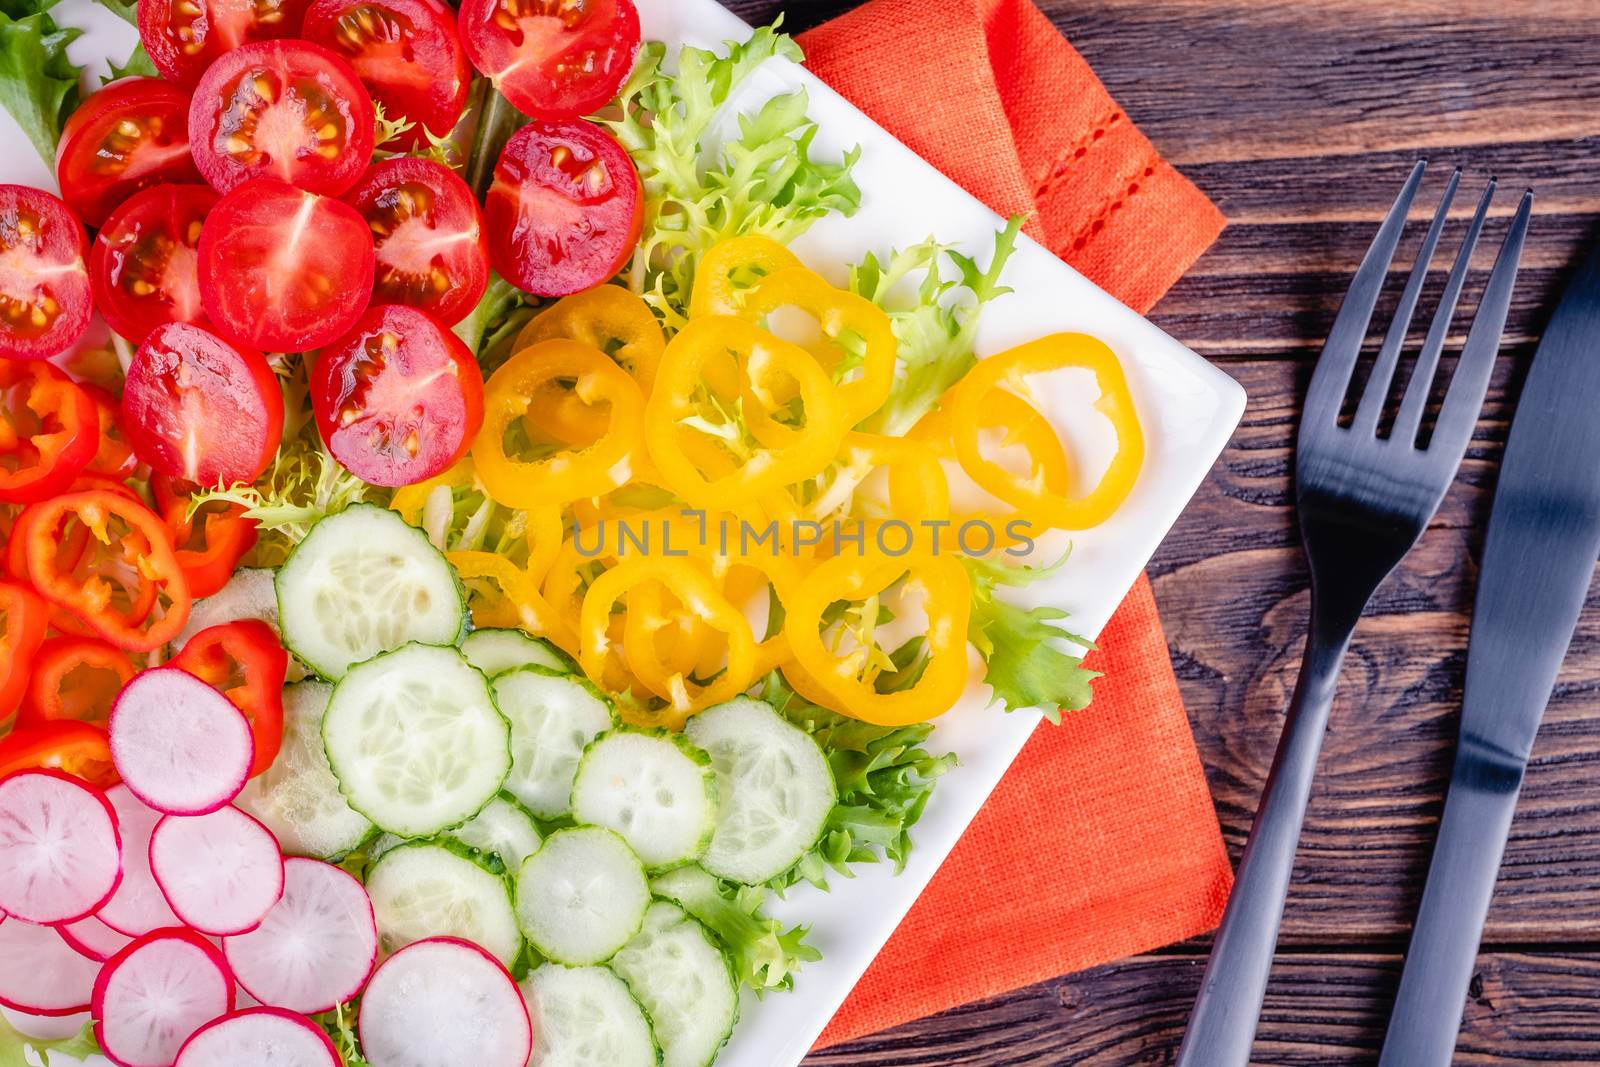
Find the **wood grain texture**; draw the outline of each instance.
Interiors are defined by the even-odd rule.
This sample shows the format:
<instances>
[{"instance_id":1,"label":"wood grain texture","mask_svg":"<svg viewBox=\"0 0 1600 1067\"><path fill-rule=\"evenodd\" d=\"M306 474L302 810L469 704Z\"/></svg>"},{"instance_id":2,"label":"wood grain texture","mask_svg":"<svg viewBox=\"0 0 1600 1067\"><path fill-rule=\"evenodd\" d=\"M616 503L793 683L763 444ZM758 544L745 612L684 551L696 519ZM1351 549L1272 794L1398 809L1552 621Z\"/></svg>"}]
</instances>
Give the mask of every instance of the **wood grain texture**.
<instances>
[{"instance_id":1,"label":"wood grain texture","mask_svg":"<svg viewBox=\"0 0 1600 1067\"><path fill-rule=\"evenodd\" d=\"M1516 393L1540 329L1580 246L1600 233L1600 4L1577 0L1038 0L1159 149L1224 208L1231 224L1218 243L1154 310L1155 322L1232 373L1251 394L1244 425L1150 567L1173 655L1227 840L1237 858L1277 739L1304 640L1308 590L1292 506L1292 442L1305 382L1355 265L1414 158L1466 171L1444 247L1452 252L1481 184L1494 174L1503 189L1467 288L1468 307L1486 278L1499 237L1522 187L1536 189L1536 213L1500 366L1463 473L1422 542L1376 595L1351 647L1306 824L1255 1059L1284 1066L1374 1062L1442 801L1454 739L1476 566L1496 468ZM1600 595L1592 591L1535 750L1485 936L1457 1060L1458 1064L1600 1063ZM1041 984L812 1057L820 1065L1137 1065L1170 1063L1204 963L1205 940ZM743 16L804 29L853 6L850 0L731 0ZM1403 245L1380 318L1392 304L1415 244ZM1449 264L1442 255L1423 300L1425 314ZM1414 213L1429 215L1442 180L1433 178Z\"/></svg>"}]
</instances>

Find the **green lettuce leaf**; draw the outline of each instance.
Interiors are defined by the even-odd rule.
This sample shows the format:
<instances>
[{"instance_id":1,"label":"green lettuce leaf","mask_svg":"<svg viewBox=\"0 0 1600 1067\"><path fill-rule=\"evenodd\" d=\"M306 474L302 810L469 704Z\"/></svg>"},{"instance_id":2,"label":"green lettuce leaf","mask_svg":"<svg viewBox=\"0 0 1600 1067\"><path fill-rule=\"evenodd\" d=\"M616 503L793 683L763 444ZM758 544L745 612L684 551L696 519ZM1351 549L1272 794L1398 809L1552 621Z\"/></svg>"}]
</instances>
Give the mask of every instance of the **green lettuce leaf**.
<instances>
[{"instance_id":1,"label":"green lettuce leaf","mask_svg":"<svg viewBox=\"0 0 1600 1067\"><path fill-rule=\"evenodd\" d=\"M793 987L793 975L802 963L821 959L821 952L803 941L809 929L801 925L785 930L780 922L763 914L761 908L767 893L766 887L735 886L722 883L699 867L691 865L674 869L651 880L652 894L674 901L706 926L722 942L734 964L736 977L760 996L771 990L787 990Z\"/></svg>"},{"instance_id":2,"label":"green lettuce leaf","mask_svg":"<svg viewBox=\"0 0 1600 1067\"><path fill-rule=\"evenodd\" d=\"M509 356L509 344L536 311L536 300L496 274L491 273L484 295L470 313L453 327L453 331L476 355L486 377Z\"/></svg>"},{"instance_id":3,"label":"green lettuce leaf","mask_svg":"<svg viewBox=\"0 0 1600 1067\"><path fill-rule=\"evenodd\" d=\"M123 0L96 0L94 1L131 25L138 26L137 11L138 7L137 0L130 2ZM139 50L142 51L142 44Z\"/></svg>"},{"instance_id":4,"label":"green lettuce leaf","mask_svg":"<svg viewBox=\"0 0 1600 1067\"><path fill-rule=\"evenodd\" d=\"M42 157L53 168L62 125L77 103L82 70L68 60L66 48L82 31L58 26L48 13L51 3L38 0L0 0L0 105L11 114Z\"/></svg>"},{"instance_id":5,"label":"green lettuce leaf","mask_svg":"<svg viewBox=\"0 0 1600 1067\"><path fill-rule=\"evenodd\" d=\"M5 1018L0 1018L0 1067L30 1067L39 1062L47 1067L63 1061L51 1053L56 1053L81 1060L101 1051L92 1034L92 1025L86 1022L78 1033L65 1039L43 1040L28 1037L15 1030ZM36 1055L29 1057L29 1049Z\"/></svg>"},{"instance_id":6,"label":"green lettuce leaf","mask_svg":"<svg viewBox=\"0 0 1600 1067\"><path fill-rule=\"evenodd\" d=\"M1047 568L1008 564L1000 558L962 558L972 584L972 611L969 624L969 639L986 662L985 681L1008 709L1037 708L1053 723L1060 724L1061 712L1085 708L1092 699L1091 681L1100 674L1082 667L1082 657L1064 651L1059 644L1067 641L1092 650L1094 644L1055 625L1068 614L1053 607L1020 608L996 595L997 586L1023 586L1051 574L1065 562L1066 557Z\"/></svg>"},{"instance_id":7,"label":"green lettuce leaf","mask_svg":"<svg viewBox=\"0 0 1600 1067\"><path fill-rule=\"evenodd\" d=\"M141 76L156 77L158 73L141 42L134 47L127 60L120 66L114 63L110 64L110 74L101 80L105 84L130 76Z\"/></svg>"}]
</instances>

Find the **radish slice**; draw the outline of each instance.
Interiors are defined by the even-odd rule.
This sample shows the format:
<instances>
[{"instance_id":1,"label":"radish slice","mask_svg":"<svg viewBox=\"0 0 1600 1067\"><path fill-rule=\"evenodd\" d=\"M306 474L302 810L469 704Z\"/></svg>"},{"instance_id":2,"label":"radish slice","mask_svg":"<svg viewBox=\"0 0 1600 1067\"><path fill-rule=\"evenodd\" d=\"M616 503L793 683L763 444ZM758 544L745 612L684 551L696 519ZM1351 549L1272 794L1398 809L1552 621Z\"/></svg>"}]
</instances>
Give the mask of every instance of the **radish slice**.
<instances>
[{"instance_id":1,"label":"radish slice","mask_svg":"<svg viewBox=\"0 0 1600 1067\"><path fill-rule=\"evenodd\" d=\"M93 987L94 1034L106 1056L122 1067L168 1067L185 1041L204 1024L233 1009L233 981L221 952L198 934L182 928L154 931L137 939L104 965Z\"/></svg>"},{"instance_id":2,"label":"radish slice","mask_svg":"<svg viewBox=\"0 0 1600 1067\"><path fill-rule=\"evenodd\" d=\"M495 958L476 945L459 939L442 937L419 940L391 955L374 973L363 995L358 1017L358 1031L364 1056L373 1067L455 1067L461 1062L463 1035L469 1035L475 1067L525 1067L532 1054L532 1028L528 1010L511 976Z\"/></svg>"},{"instance_id":3,"label":"radish slice","mask_svg":"<svg viewBox=\"0 0 1600 1067\"><path fill-rule=\"evenodd\" d=\"M90 1014L86 1011L60 1016L45 1016L24 1013L0 1004L0 1016L20 1035L40 1041L58 1041L73 1037L82 1031L85 1024L90 1022Z\"/></svg>"},{"instance_id":4,"label":"radish slice","mask_svg":"<svg viewBox=\"0 0 1600 1067\"><path fill-rule=\"evenodd\" d=\"M167 667L143 671L124 687L114 703L108 725L111 756L118 772L132 791L149 806L168 814L202 816L232 802L244 785L255 753L250 725L240 710L215 688L177 668Z\"/></svg>"},{"instance_id":5,"label":"radish slice","mask_svg":"<svg viewBox=\"0 0 1600 1067\"><path fill-rule=\"evenodd\" d=\"M310 1015L330 1010L354 998L371 972L379 945L372 905L364 887L346 871L317 860L291 857L285 860L283 895L253 932L223 938L223 950L240 986L262 1003Z\"/></svg>"},{"instance_id":6,"label":"radish slice","mask_svg":"<svg viewBox=\"0 0 1600 1067\"><path fill-rule=\"evenodd\" d=\"M30 924L13 916L0 922L0 1004L34 1015L59 1016L84 1011L90 1006L93 988L101 966L73 950L54 928Z\"/></svg>"},{"instance_id":7,"label":"radish slice","mask_svg":"<svg viewBox=\"0 0 1600 1067\"><path fill-rule=\"evenodd\" d=\"M106 797L116 813L123 841L123 880L109 901L96 913L96 917L117 932L136 938L155 929L182 925L168 905L152 875L149 862L149 842L154 828L163 816L140 801L124 783L106 790Z\"/></svg>"},{"instance_id":8,"label":"radish slice","mask_svg":"<svg viewBox=\"0 0 1600 1067\"><path fill-rule=\"evenodd\" d=\"M216 935L238 934L256 928L283 892L284 872L283 859L276 839L265 826L236 807L226 806L204 816L167 816L154 828L149 847L151 872L173 912L185 923L199 932Z\"/></svg>"},{"instance_id":9,"label":"radish slice","mask_svg":"<svg viewBox=\"0 0 1600 1067\"><path fill-rule=\"evenodd\" d=\"M122 877L121 844L115 812L102 793L77 779L54 770L27 770L0 780L0 906L12 917L36 923L51 924L77 920L93 913L110 898Z\"/></svg>"},{"instance_id":10,"label":"radish slice","mask_svg":"<svg viewBox=\"0 0 1600 1067\"><path fill-rule=\"evenodd\" d=\"M86 958L103 963L131 942L133 938L111 928L96 916L90 916L83 919L56 927L67 944Z\"/></svg>"},{"instance_id":11,"label":"radish slice","mask_svg":"<svg viewBox=\"0 0 1600 1067\"><path fill-rule=\"evenodd\" d=\"M211 1022L191 1036L179 1053L174 1067L341 1067L341 1061L334 1045L321 1028L303 1016L276 1008L260 1007L237 1012Z\"/></svg>"}]
</instances>

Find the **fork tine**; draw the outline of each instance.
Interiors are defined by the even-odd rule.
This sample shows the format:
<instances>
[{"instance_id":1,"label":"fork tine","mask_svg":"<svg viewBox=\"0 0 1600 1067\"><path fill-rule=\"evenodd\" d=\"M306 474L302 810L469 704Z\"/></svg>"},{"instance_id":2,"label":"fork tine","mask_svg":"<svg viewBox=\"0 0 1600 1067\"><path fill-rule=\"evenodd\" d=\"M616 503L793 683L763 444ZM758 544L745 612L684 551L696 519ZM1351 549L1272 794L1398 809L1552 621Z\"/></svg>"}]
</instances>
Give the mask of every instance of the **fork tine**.
<instances>
[{"instance_id":1,"label":"fork tine","mask_svg":"<svg viewBox=\"0 0 1600 1067\"><path fill-rule=\"evenodd\" d=\"M1453 171L1430 226L1418 251L1415 262L1367 382L1351 427L1354 431L1373 435L1384 406L1418 299L1461 177L1460 167Z\"/></svg>"},{"instance_id":2,"label":"fork tine","mask_svg":"<svg viewBox=\"0 0 1600 1067\"><path fill-rule=\"evenodd\" d=\"M1355 273L1318 360L1308 389L1302 425L1313 426L1322 422L1333 423L1337 418L1374 309L1426 165L1426 160L1418 160Z\"/></svg>"},{"instance_id":3,"label":"fork tine","mask_svg":"<svg viewBox=\"0 0 1600 1067\"><path fill-rule=\"evenodd\" d=\"M1441 408L1428 450L1459 460L1475 428L1502 337L1524 241L1530 220L1533 195L1531 191L1525 192L1502 245Z\"/></svg>"}]
</instances>

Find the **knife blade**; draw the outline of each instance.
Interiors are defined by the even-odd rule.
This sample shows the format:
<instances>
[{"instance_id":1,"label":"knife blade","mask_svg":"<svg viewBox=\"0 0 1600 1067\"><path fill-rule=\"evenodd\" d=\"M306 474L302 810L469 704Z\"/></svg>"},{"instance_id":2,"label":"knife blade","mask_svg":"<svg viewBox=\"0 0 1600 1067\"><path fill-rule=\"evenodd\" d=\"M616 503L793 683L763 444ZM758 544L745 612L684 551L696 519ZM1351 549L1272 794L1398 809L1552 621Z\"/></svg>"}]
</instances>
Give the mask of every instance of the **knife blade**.
<instances>
[{"instance_id":1,"label":"knife blade","mask_svg":"<svg viewBox=\"0 0 1600 1067\"><path fill-rule=\"evenodd\" d=\"M1380 1067L1449 1067L1484 923L1531 748L1589 588L1600 547L1600 245L1596 245L1568 285L1537 348L1509 433L1489 522L1472 619L1459 740L1441 824L1399 990L1380 1059Z\"/></svg>"}]
</instances>

